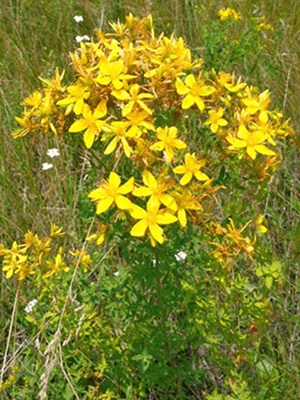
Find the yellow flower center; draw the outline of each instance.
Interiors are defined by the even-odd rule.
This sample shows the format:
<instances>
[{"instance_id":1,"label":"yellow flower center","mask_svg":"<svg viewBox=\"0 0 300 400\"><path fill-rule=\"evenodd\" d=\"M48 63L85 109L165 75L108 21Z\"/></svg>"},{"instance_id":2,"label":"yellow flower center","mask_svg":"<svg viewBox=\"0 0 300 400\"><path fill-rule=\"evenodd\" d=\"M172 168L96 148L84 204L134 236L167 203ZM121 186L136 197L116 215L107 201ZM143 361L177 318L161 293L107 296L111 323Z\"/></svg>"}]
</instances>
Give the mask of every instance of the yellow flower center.
<instances>
[{"instance_id":1,"label":"yellow flower center","mask_svg":"<svg viewBox=\"0 0 300 400\"><path fill-rule=\"evenodd\" d=\"M149 225L152 225L156 223L157 219L157 214L154 212L148 212L147 218L146 219Z\"/></svg>"}]
</instances>

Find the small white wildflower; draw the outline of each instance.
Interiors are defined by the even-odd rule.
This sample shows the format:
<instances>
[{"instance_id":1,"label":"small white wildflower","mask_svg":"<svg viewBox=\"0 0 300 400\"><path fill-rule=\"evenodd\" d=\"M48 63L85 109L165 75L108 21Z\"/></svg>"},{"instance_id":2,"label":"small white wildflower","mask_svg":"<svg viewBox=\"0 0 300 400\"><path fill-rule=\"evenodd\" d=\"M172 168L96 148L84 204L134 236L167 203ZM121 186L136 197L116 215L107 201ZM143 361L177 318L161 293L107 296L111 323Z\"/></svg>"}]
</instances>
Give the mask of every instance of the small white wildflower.
<instances>
[{"instance_id":1,"label":"small white wildflower","mask_svg":"<svg viewBox=\"0 0 300 400\"><path fill-rule=\"evenodd\" d=\"M114 271L114 276L117 276L115 277L119 276L120 272L121 271L116 271L115 273Z\"/></svg>"},{"instance_id":2,"label":"small white wildflower","mask_svg":"<svg viewBox=\"0 0 300 400\"><path fill-rule=\"evenodd\" d=\"M82 22L83 22L84 19L83 18L81 15L76 15L75 14L74 19L77 23Z\"/></svg>"},{"instance_id":3,"label":"small white wildflower","mask_svg":"<svg viewBox=\"0 0 300 400\"><path fill-rule=\"evenodd\" d=\"M26 313L28 313L32 312L33 308L35 307L38 302L38 300L36 299L34 299L30 301L24 309Z\"/></svg>"},{"instance_id":4,"label":"small white wildflower","mask_svg":"<svg viewBox=\"0 0 300 400\"><path fill-rule=\"evenodd\" d=\"M89 41L91 40L89 36L87 35L79 36L79 35L75 37L76 42L78 43L82 41Z\"/></svg>"},{"instance_id":5,"label":"small white wildflower","mask_svg":"<svg viewBox=\"0 0 300 400\"><path fill-rule=\"evenodd\" d=\"M47 154L48 156L52 158L56 157L60 155L59 150L56 148L50 148L52 149L48 149Z\"/></svg>"},{"instance_id":6,"label":"small white wildflower","mask_svg":"<svg viewBox=\"0 0 300 400\"><path fill-rule=\"evenodd\" d=\"M187 254L185 252L182 251L178 252L175 256L175 257L177 261L185 260L187 256Z\"/></svg>"},{"instance_id":7,"label":"small white wildflower","mask_svg":"<svg viewBox=\"0 0 300 400\"><path fill-rule=\"evenodd\" d=\"M53 164L51 163L46 163L48 162L42 164L42 170L47 170L53 168Z\"/></svg>"},{"instance_id":8,"label":"small white wildflower","mask_svg":"<svg viewBox=\"0 0 300 400\"><path fill-rule=\"evenodd\" d=\"M156 264L156 259L154 258L153 257L152 262L152 263L155 268Z\"/></svg>"}]
</instances>

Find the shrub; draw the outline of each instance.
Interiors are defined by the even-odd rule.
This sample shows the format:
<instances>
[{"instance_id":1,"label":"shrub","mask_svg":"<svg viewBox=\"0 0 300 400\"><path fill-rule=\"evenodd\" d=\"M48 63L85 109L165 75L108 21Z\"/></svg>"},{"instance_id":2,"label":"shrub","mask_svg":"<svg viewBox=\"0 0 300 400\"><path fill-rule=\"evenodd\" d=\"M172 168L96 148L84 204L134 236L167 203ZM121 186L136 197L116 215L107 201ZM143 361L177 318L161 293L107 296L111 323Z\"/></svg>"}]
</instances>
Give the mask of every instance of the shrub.
<instances>
[{"instance_id":1,"label":"shrub","mask_svg":"<svg viewBox=\"0 0 300 400\"><path fill-rule=\"evenodd\" d=\"M261 207L266 186L280 161L280 143L294 133L279 111L270 108L270 91L261 92L230 73L205 70L201 59L193 60L182 38L155 36L151 16L140 20L129 14L125 23L111 23L112 33L98 31L94 40L80 43L80 47L72 54L73 82L64 82L64 72L56 71L53 79L42 79L43 85L23 101L23 116L15 118L20 127L14 131L14 138L28 136L41 141L44 135L54 135L71 148L88 149L92 172L86 194L95 205L96 215L90 215L89 208L80 210L90 223L80 249L66 249L63 243L52 247L53 238L63 233L55 225L47 238L42 239L30 231L21 243L14 242L11 248L4 246L0 249L7 278L18 278L18 296L26 296L28 285L37 290L37 303L22 320L26 325L25 340L36 339L37 352L29 342L20 357L25 368L15 380L25 379L30 388L36 386L35 373L39 375L39 398L51 397L99 399L128 398L194 398L217 388L234 392L235 382L250 393L259 393L277 369L269 363L264 337L272 311L271 292L282 283L281 265L263 250L263 235L266 231ZM16 399L29 388L18 389L7 379L2 385L3 390L14 393ZM270 366L262 373L262 365Z\"/></svg>"}]
</instances>

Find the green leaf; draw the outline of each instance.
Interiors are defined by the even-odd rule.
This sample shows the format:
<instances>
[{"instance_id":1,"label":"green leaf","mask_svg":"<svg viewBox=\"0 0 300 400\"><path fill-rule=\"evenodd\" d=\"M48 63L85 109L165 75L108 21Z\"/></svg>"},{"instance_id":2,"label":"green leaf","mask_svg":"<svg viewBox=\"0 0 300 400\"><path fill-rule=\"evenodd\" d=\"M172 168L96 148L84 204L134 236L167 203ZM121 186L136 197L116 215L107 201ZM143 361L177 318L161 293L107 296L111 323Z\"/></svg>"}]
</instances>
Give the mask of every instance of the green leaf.
<instances>
[{"instance_id":1,"label":"green leaf","mask_svg":"<svg viewBox=\"0 0 300 400\"><path fill-rule=\"evenodd\" d=\"M25 318L28 322L36 324L34 323L36 323L36 319L30 315L28 313Z\"/></svg>"},{"instance_id":2,"label":"green leaf","mask_svg":"<svg viewBox=\"0 0 300 400\"><path fill-rule=\"evenodd\" d=\"M268 289L271 289L273 282L273 277L271 276L267 276L265 280L265 284Z\"/></svg>"}]
</instances>

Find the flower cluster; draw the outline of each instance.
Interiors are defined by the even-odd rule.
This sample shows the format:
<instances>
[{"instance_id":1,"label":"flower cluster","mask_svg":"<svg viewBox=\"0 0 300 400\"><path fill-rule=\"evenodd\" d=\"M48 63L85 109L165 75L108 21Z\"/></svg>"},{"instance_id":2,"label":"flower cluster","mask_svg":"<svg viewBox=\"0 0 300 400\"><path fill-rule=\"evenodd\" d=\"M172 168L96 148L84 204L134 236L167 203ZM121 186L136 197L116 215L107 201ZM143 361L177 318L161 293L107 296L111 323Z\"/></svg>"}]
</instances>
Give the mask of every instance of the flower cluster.
<instances>
[{"instance_id":1,"label":"flower cluster","mask_svg":"<svg viewBox=\"0 0 300 400\"><path fill-rule=\"evenodd\" d=\"M248 236L244 236L243 232L247 227L250 224L251 220L243 227L240 229L236 228L232 219L230 219L226 227L221 226L219 223L213 222L210 224L208 228L217 241L211 243L215 248L212 252L213 255L220 264L230 270L232 262L241 254L243 254L251 260L253 260L254 247L255 239L251 240Z\"/></svg>"},{"instance_id":2,"label":"flower cluster","mask_svg":"<svg viewBox=\"0 0 300 400\"><path fill-rule=\"evenodd\" d=\"M6 248L4 245L0 244L0 257L3 257L3 270L7 279L16 276L21 281L31 276L38 274L44 279L48 278L53 275L58 275L62 272L68 272L72 266L79 264L86 270L91 261L90 257L87 253L78 250L71 254L72 258L65 255L62 247L56 248L55 239L64 235L62 229L52 224L49 236L42 239L36 234L30 231L25 234L23 243L19 244L15 241L10 248ZM29 304L26 312L30 312L37 302L35 301Z\"/></svg>"},{"instance_id":3,"label":"flower cluster","mask_svg":"<svg viewBox=\"0 0 300 400\"><path fill-rule=\"evenodd\" d=\"M218 16L219 16L221 21L224 21L228 19L232 19L236 21L240 19L241 19L241 14L239 13L235 10L231 8L223 8L218 11Z\"/></svg>"},{"instance_id":4,"label":"flower cluster","mask_svg":"<svg viewBox=\"0 0 300 400\"><path fill-rule=\"evenodd\" d=\"M270 95L268 91L261 93L234 76L223 72L203 71L201 59L192 60L190 49L186 47L182 38L155 36L151 15L141 20L129 15L124 23L111 24L114 33L106 34L98 30L96 40L80 43L80 47L71 56L75 79L68 86L62 83L64 74L57 71L53 79L42 79L44 86L41 91L36 91L23 101L24 109L23 116L16 119L20 126L14 133L14 137L21 137L29 133L48 132L65 137L69 135L81 135L86 147L102 154L102 179L98 188L92 190L89 196L97 205L96 213L101 217L106 213L117 212L127 224L129 233L135 237L149 236L152 245L165 242L166 237L162 226L177 223L183 228L187 225L188 217L192 219L199 211L203 212L202 199L218 189L211 186L215 175L211 165L201 148L196 152L188 141L187 120L194 117L203 133L213 136L214 149L218 149L218 158L234 157L264 171L275 164L277 158L276 141L290 134L291 130L281 114L269 109ZM219 15L224 19L226 14L238 20L239 15L228 9ZM103 243L104 238L101 232L96 241Z\"/></svg>"}]
</instances>

